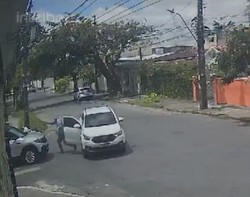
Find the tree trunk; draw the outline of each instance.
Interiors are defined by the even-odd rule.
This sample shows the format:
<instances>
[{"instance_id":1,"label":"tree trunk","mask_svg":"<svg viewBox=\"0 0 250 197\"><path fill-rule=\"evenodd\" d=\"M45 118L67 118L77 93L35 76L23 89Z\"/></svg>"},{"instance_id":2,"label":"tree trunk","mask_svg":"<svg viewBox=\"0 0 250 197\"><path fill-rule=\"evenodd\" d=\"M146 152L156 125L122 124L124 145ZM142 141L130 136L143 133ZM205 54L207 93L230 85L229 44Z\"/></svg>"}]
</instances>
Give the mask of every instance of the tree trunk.
<instances>
[{"instance_id":1,"label":"tree trunk","mask_svg":"<svg viewBox=\"0 0 250 197\"><path fill-rule=\"evenodd\" d=\"M99 56L97 56L94 61L95 66L98 68L99 68L100 72L104 75L107 80L108 86L108 92L112 94L115 94L121 91L121 85L119 77L113 68L107 68L107 67L104 62L103 62Z\"/></svg>"},{"instance_id":2,"label":"tree trunk","mask_svg":"<svg viewBox=\"0 0 250 197\"><path fill-rule=\"evenodd\" d=\"M5 133L4 135L5 127L5 120L4 115L5 117L4 106L4 81L3 76L4 78L3 71L3 61L2 57L1 44L0 47L0 192L1 196L11 197L14 196L13 191L13 186L11 181L11 177L8 160L8 156L7 156L6 152Z\"/></svg>"},{"instance_id":3,"label":"tree trunk","mask_svg":"<svg viewBox=\"0 0 250 197\"><path fill-rule=\"evenodd\" d=\"M99 84L98 77L98 70L96 66L95 67L95 85L96 93L99 94L100 92Z\"/></svg>"},{"instance_id":4,"label":"tree trunk","mask_svg":"<svg viewBox=\"0 0 250 197\"><path fill-rule=\"evenodd\" d=\"M13 106L16 107L17 105L18 89L15 87L13 89Z\"/></svg>"},{"instance_id":5,"label":"tree trunk","mask_svg":"<svg viewBox=\"0 0 250 197\"><path fill-rule=\"evenodd\" d=\"M77 76L75 75L72 76L73 80L73 90L74 92L78 90L78 83Z\"/></svg>"}]
</instances>

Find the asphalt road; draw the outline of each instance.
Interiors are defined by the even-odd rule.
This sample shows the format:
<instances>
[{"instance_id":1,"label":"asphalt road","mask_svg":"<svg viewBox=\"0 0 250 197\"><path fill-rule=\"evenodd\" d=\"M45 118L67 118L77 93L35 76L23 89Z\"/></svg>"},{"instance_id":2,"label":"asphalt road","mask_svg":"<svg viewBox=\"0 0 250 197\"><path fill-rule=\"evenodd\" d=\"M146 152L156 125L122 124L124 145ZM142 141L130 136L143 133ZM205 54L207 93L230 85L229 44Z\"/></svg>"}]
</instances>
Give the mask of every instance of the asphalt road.
<instances>
[{"instance_id":1,"label":"asphalt road","mask_svg":"<svg viewBox=\"0 0 250 197\"><path fill-rule=\"evenodd\" d=\"M61 154L56 144L56 137L54 133L48 135L51 149L47 159L42 163L28 167L19 167L16 171L31 170L17 175L17 185L24 186L55 187L60 190L92 197L212 197L250 197L250 134L249 127L240 127L237 123L227 120L219 120L205 116L177 114L151 110L147 110L122 104L108 103L114 108L118 115L123 116L126 120L122 123L125 130L129 144L125 155L111 154L100 155L92 160L87 160L82 157L80 150L76 152L66 147L66 153ZM52 108L44 109L36 113L42 118L52 119L57 115L68 115L79 116L84 106L106 104L105 102L97 102L70 103Z\"/></svg>"}]
</instances>

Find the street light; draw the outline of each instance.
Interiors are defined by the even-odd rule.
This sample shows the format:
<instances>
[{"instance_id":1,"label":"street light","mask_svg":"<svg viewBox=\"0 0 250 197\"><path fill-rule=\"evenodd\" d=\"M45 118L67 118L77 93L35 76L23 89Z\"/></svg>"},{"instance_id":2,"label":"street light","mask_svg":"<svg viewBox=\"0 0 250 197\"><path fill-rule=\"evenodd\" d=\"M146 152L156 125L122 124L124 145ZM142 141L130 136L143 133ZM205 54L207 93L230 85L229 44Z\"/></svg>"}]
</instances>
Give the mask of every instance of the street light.
<instances>
[{"instance_id":1,"label":"street light","mask_svg":"<svg viewBox=\"0 0 250 197\"><path fill-rule=\"evenodd\" d=\"M187 24L183 17L182 16L182 15L177 12L176 13L173 8L172 10L169 9L166 10L172 14L175 14L180 17L183 22L188 30L189 30L190 33L196 42L198 42L197 38L195 36L190 28Z\"/></svg>"},{"instance_id":2,"label":"street light","mask_svg":"<svg viewBox=\"0 0 250 197\"><path fill-rule=\"evenodd\" d=\"M206 109L208 108L207 95L207 85L205 69L206 69L205 65L205 61L204 42L205 44L204 37L204 33L203 14L203 9L202 4L203 6L203 0L199 0L198 3L197 30L197 36L199 38L196 38L192 31L187 24L182 15L174 11L174 9L170 10L171 9L167 9L170 13L175 14L180 17L196 42L198 46L198 74L200 94L200 109Z\"/></svg>"}]
</instances>

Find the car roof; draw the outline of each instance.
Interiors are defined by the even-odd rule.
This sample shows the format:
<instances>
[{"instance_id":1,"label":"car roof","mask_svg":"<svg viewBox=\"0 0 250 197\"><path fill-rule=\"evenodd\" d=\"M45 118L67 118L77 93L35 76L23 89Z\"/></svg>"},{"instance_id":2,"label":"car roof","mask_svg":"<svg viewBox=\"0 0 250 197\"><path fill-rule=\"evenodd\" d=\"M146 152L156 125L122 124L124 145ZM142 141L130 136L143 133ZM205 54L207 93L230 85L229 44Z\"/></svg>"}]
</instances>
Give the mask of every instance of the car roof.
<instances>
[{"instance_id":1,"label":"car roof","mask_svg":"<svg viewBox=\"0 0 250 197\"><path fill-rule=\"evenodd\" d=\"M92 114L105 113L111 112L111 111L110 107L106 106L102 106L100 107L93 107L85 109L85 113L88 115Z\"/></svg>"}]
</instances>

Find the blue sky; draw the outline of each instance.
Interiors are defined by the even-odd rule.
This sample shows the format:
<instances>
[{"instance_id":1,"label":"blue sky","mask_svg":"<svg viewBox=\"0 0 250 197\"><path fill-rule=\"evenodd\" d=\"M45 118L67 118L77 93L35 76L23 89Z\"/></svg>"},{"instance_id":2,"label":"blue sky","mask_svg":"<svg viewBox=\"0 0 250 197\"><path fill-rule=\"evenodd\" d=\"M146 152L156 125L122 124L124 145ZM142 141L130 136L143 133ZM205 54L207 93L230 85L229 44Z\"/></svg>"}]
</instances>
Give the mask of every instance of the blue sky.
<instances>
[{"instance_id":1,"label":"blue sky","mask_svg":"<svg viewBox=\"0 0 250 197\"><path fill-rule=\"evenodd\" d=\"M160 37L163 39L173 38L175 36L180 36L181 38L174 39L174 41L170 41L168 44L184 43L188 42L193 44L193 41L189 33L185 28L183 30L183 22L177 17L174 16L165 10L170 9L174 9L181 14L188 24L191 25L191 20L197 15L197 0L164 0L154 5L135 13L131 13L132 11L137 9L141 6L147 5L156 1L157 0L148 0L139 6L129 11L125 10L143 0L130 0L130 2L123 5L111 12L107 11L109 13L96 21L101 22L109 18L108 22L112 22L113 18L120 18L125 21L136 20L142 22L146 22L147 25L151 25L160 26L166 24L159 30L171 29L182 26L182 30L177 29L171 33L165 33ZM247 4L247 0L204 0L206 6L204 19L207 26L211 27L214 20L218 21L222 23L227 22L231 20L237 23L246 23L247 17L243 14ZM33 0L34 2L33 12L37 12L40 21L43 25L47 21L59 22L65 16L65 12L71 12L85 0ZM111 10L115 3L120 2L124 2L127 0L98 0L95 4L86 10L83 15L87 17L91 17L95 14L97 17L105 13L105 9ZM77 13L81 12L85 7L95 0L89 0L83 7L76 12ZM117 17L113 17L123 11L126 11ZM124 17L125 15L130 13L131 15ZM183 35L187 35L183 39Z\"/></svg>"},{"instance_id":2,"label":"blue sky","mask_svg":"<svg viewBox=\"0 0 250 197\"><path fill-rule=\"evenodd\" d=\"M34 5L33 10L36 11L44 11L55 14L63 14L66 12L70 12L73 10L83 2L85 0L34 0ZM86 14L84 15L89 15L99 8L103 8L103 9L111 7L116 3L122 0L98 0L97 2L90 7L84 12ZM140 0L133 0L125 5L128 7L137 3ZM78 10L79 13L82 10L92 2L95 0L89 0L83 7Z\"/></svg>"}]
</instances>

